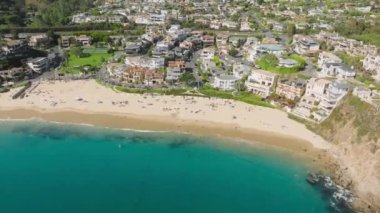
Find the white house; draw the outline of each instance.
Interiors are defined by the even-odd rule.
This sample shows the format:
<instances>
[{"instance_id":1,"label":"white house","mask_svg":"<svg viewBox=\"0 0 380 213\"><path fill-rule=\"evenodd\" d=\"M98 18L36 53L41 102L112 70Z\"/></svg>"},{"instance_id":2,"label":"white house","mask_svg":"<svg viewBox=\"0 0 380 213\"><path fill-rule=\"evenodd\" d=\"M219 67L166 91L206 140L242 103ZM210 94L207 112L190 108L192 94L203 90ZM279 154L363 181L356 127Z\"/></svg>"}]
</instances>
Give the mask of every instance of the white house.
<instances>
[{"instance_id":1,"label":"white house","mask_svg":"<svg viewBox=\"0 0 380 213\"><path fill-rule=\"evenodd\" d=\"M262 44L260 45L256 45L249 53L248 57L248 61L253 61L266 53L275 55L278 57L280 57L284 52L285 54L286 49L284 46L276 44Z\"/></svg>"},{"instance_id":2,"label":"white house","mask_svg":"<svg viewBox=\"0 0 380 213\"><path fill-rule=\"evenodd\" d=\"M110 76L113 77L113 76L115 77L119 77L119 78L123 76L124 72L124 70L128 67L124 64L111 63L106 65L106 69Z\"/></svg>"},{"instance_id":3,"label":"white house","mask_svg":"<svg viewBox=\"0 0 380 213\"><path fill-rule=\"evenodd\" d=\"M38 57L40 58L35 58L27 62L28 67L32 69L34 72L41 73L48 70L49 68L49 59L46 57Z\"/></svg>"},{"instance_id":4,"label":"white house","mask_svg":"<svg viewBox=\"0 0 380 213\"><path fill-rule=\"evenodd\" d=\"M324 51L320 53L318 57L318 67L322 68L323 65L327 63L342 63L342 61L339 57L334 54L330 52L326 52Z\"/></svg>"},{"instance_id":5,"label":"white house","mask_svg":"<svg viewBox=\"0 0 380 213\"><path fill-rule=\"evenodd\" d=\"M279 58L279 63L278 65L282 67L290 68L294 67L298 65L298 62L293 59L287 58L289 59L283 58Z\"/></svg>"},{"instance_id":6,"label":"white house","mask_svg":"<svg viewBox=\"0 0 380 213\"><path fill-rule=\"evenodd\" d=\"M181 26L179 25L171 25L171 26L167 31L168 34L171 35L177 34L181 29Z\"/></svg>"},{"instance_id":7,"label":"white house","mask_svg":"<svg viewBox=\"0 0 380 213\"><path fill-rule=\"evenodd\" d=\"M166 70L166 80L171 81L177 81L184 72L184 70L183 70L178 67L168 67Z\"/></svg>"},{"instance_id":8,"label":"white house","mask_svg":"<svg viewBox=\"0 0 380 213\"><path fill-rule=\"evenodd\" d=\"M348 93L349 87L346 81L341 79L336 80L332 81L325 79L321 79L313 78L308 81L306 86L306 90L305 94L298 103L296 108L292 109L292 114L307 119L311 118L316 121L320 122L327 118L338 104L341 99Z\"/></svg>"},{"instance_id":9,"label":"white house","mask_svg":"<svg viewBox=\"0 0 380 213\"><path fill-rule=\"evenodd\" d=\"M336 80L329 84L329 85L325 94L320 101L319 106L322 109L329 112L333 110L338 104L339 101L347 94L349 89L348 85L345 81L341 80Z\"/></svg>"},{"instance_id":10,"label":"white house","mask_svg":"<svg viewBox=\"0 0 380 213\"><path fill-rule=\"evenodd\" d=\"M221 28L221 22L218 20L212 20L210 23L210 28L212 29L216 29L217 30Z\"/></svg>"},{"instance_id":11,"label":"white house","mask_svg":"<svg viewBox=\"0 0 380 213\"><path fill-rule=\"evenodd\" d=\"M354 71L353 67L349 67L345 64L341 63L324 63L322 66L321 72L320 72L322 76L326 76L344 78L354 78L356 74L355 69Z\"/></svg>"},{"instance_id":12,"label":"white house","mask_svg":"<svg viewBox=\"0 0 380 213\"><path fill-rule=\"evenodd\" d=\"M367 55L364 60L363 63L363 68L367 71L369 71L373 73L372 77L377 81L380 81L380 55Z\"/></svg>"},{"instance_id":13,"label":"white house","mask_svg":"<svg viewBox=\"0 0 380 213\"><path fill-rule=\"evenodd\" d=\"M312 38L307 36L299 35L294 35L293 39L294 51L299 54L308 54L317 52L319 50L320 46L319 42L316 41Z\"/></svg>"},{"instance_id":14,"label":"white house","mask_svg":"<svg viewBox=\"0 0 380 213\"><path fill-rule=\"evenodd\" d=\"M216 76L212 85L215 89L216 88L223 90L232 90L236 88L237 82L239 79L234 76L230 75L223 75L219 76Z\"/></svg>"},{"instance_id":15,"label":"white house","mask_svg":"<svg viewBox=\"0 0 380 213\"><path fill-rule=\"evenodd\" d=\"M247 90L253 93L265 98L269 96L271 94L277 80L278 75L277 75L273 73L262 70L252 70L251 74L249 75L247 80L245 83Z\"/></svg>"},{"instance_id":16,"label":"white house","mask_svg":"<svg viewBox=\"0 0 380 213\"><path fill-rule=\"evenodd\" d=\"M252 30L250 26L250 23L246 21L242 21L240 27L240 31L251 31Z\"/></svg>"},{"instance_id":17,"label":"white house","mask_svg":"<svg viewBox=\"0 0 380 213\"><path fill-rule=\"evenodd\" d=\"M250 74L251 70L254 67L241 63L234 63L233 66L233 75L237 78L242 79L244 76L248 76Z\"/></svg>"},{"instance_id":18,"label":"white house","mask_svg":"<svg viewBox=\"0 0 380 213\"><path fill-rule=\"evenodd\" d=\"M367 102L371 102L372 91L369 89L365 87L355 87L352 93L353 95L358 97L363 101Z\"/></svg>"},{"instance_id":19,"label":"white house","mask_svg":"<svg viewBox=\"0 0 380 213\"><path fill-rule=\"evenodd\" d=\"M129 67L143 67L148 68L153 70L156 69L163 68L165 64L165 59L163 58L151 58L139 56L135 56L137 57L126 57L125 60L125 64Z\"/></svg>"},{"instance_id":20,"label":"white house","mask_svg":"<svg viewBox=\"0 0 380 213\"><path fill-rule=\"evenodd\" d=\"M164 24L166 19L166 15L164 14L150 14L150 22L154 24Z\"/></svg>"},{"instance_id":21,"label":"white house","mask_svg":"<svg viewBox=\"0 0 380 213\"><path fill-rule=\"evenodd\" d=\"M363 13L367 13L371 12L372 8L371 6L366 6L362 7L357 7L355 8L358 12L359 11Z\"/></svg>"},{"instance_id":22,"label":"white house","mask_svg":"<svg viewBox=\"0 0 380 213\"><path fill-rule=\"evenodd\" d=\"M311 9L313 10L309 10L308 13L309 16L319 16L323 15L323 11L320 9Z\"/></svg>"},{"instance_id":23,"label":"white house","mask_svg":"<svg viewBox=\"0 0 380 213\"><path fill-rule=\"evenodd\" d=\"M208 47L203 49L202 48L200 56L205 59L212 59L215 55L215 48L211 47Z\"/></svg>"},{"instance_id":24,"label":"white house","mask_svg":"<svg viewBox=\"0 0 380 213\"><path fill-rule=\"evenodd\" d=\"M238 27L238 23L231 21L224 21L223 23L222 21L222 26L227 28L230 29L234 29Z\"/></svg>"},{"instance_id":25,"label":"white house","mask_svg":"<svg viewBox=\"0 0 380 213\"><path fill-rule=\"evenodd\" d=\"M328 87L331 82L330 80L318 78L310 78L306 86L305 96L313 97L316 98L317 101L321 99L324 94L326 94L327 90Z\"/></svg>"}]
</instances>

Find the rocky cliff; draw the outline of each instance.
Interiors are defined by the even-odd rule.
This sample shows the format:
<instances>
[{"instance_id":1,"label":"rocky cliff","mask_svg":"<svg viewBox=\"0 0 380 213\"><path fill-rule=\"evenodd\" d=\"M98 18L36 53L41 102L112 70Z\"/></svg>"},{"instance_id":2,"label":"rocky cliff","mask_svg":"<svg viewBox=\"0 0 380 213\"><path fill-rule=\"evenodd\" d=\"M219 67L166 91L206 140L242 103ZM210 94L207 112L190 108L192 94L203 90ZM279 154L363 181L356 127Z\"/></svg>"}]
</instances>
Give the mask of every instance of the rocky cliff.
<instances>
[{"instance_id":1,"label":"rocky cliff","mask_svg":"<svg viewBox=\"0 0 380 213\"><path fill-rule=\"evenodd\" d=\"M342 184L355 190L360 199L357 199L363 212L372 212L380 211L380 108L361 101L359 98L349 95L342 101L341 105L336 108L329 118L320 124L316 125L309 125L310 129L316 132L332 143L336 144L337 149L334 153L340 162L341 167L335 176Z\"/></svg>"}]
</instances>

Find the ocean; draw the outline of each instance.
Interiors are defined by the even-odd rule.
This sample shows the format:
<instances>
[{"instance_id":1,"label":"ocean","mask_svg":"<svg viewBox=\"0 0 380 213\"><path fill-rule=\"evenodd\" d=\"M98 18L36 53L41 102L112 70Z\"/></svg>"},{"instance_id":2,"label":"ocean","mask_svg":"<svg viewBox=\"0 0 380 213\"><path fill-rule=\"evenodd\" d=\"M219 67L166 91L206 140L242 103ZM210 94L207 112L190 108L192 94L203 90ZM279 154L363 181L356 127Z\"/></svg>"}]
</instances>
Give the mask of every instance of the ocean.
<instances>
[{"instance_id":1,"label":"ocean","mask_svg":"<svg viewBox=\"0 0 380 213\"><path fill-rule=\"evenodd\" d=\"M31 121L0 121L0 213L21 213L106 212L137 212L141 213L160 212L170 213L211 212L262 212L267 213L288 212L295 213L299 212L314 213L330 212L328 198L306 182L305 178L310 169L305 163L278 150L260 148L239 142L173 133L145 132L118 130L75 125L68 125Z\"/></svg>"}]
</instances>

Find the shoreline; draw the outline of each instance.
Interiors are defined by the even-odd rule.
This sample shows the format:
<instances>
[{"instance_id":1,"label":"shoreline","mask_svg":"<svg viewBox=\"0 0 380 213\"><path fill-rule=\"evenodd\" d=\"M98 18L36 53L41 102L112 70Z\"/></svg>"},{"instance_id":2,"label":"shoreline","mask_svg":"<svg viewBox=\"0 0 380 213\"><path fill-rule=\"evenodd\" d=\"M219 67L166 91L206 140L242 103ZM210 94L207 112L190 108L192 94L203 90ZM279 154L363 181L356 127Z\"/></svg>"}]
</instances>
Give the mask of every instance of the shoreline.
<instances>
[{"instance_id":1,"label":"shoreline","mask_svg":"<svg viewBox=\"0 0 380 213\"><path fill-rule=\"evenodd\" d=\"M54 122L62 124L69 124L91 126L95 127L116 129L141 132L171 132L190 135L217 138L231 140L245 143L253 147L258 146L265 149L275 149L306 161L307 165L314 170L318 170L327 173L332 173L336 166L337 162L327 150L314 147L312 143L298 138L282 134L240 127L236 125L221 124L212 122L199 121L177 120L166 117L150 117L127 115L85 112L70 110L56 110L52 111L48 110L19 108L17 109L0 109L0 121L14 120L19 121L36 119L45 122ZM332 170L331 166L335 167Z\"/></svg>"},{"instance_id":2,"label":"shoreline","mask_svg":"<svg viewBox=\"0 0 380 213\"><path fill-rule=\"evenodd\" d=\"M0 94L0 119L31 119L35 118L55 122L71 124L89 124L100 127L146 131L165 131L238 140L251 144L282 150L304 161L313 168L320 170L326 174L333 176L339 171L345 172L347 166L354 165L353 161L342 161L342 151L334 144L328 142L320 136L306 128L306 126L289 118L287 113L280 110L251 105L241 102L227 99L147 94L133 94L114 91L110 88L100 85L93 80L79 80L75 81L41 81L33 90L27 91L24 98L13 100L11 95L17 93L17 88L7 93ZM358 177L354 174L349 174L348 178L358 181Z\"/></svg>"}]
</instances>

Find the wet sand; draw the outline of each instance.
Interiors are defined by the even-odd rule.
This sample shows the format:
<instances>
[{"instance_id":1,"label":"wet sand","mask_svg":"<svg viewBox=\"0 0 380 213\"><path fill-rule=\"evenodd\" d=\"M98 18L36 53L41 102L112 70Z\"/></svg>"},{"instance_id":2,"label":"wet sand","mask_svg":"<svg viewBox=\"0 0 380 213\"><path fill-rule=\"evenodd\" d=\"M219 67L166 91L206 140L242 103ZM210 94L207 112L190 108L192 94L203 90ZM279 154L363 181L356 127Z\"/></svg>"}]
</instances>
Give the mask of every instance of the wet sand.
<instances>
[{"instance_id":1,"label":"wet sand","mask_svg":"<svg viewBox=\"0 0 380 213\"><path fill-rule=\"evenodd\" d=\"M87 124L100 127L137 130L156 131L175 132L195 135L197 136L214 137L224 139L231 139L231 141L242 142L262 148L275 149L285 152L303 160L307 162L313 170L319 170L330 173L335 162L326 150L316 148L310 143L304 140L297 138L279 134L251 129L241 127L237 125L222 124L218 123L201 121L190 121L173 119L165 117L161 117L125 115L111 114L91 113L71 110L61 111L56 111L29 109L14 109L12 110L0 110L0 119L37 119L54 122L73 124Z\"/></svg>"}]
</instances>

